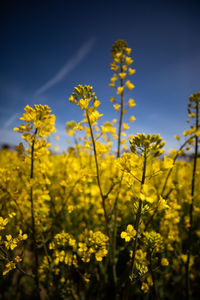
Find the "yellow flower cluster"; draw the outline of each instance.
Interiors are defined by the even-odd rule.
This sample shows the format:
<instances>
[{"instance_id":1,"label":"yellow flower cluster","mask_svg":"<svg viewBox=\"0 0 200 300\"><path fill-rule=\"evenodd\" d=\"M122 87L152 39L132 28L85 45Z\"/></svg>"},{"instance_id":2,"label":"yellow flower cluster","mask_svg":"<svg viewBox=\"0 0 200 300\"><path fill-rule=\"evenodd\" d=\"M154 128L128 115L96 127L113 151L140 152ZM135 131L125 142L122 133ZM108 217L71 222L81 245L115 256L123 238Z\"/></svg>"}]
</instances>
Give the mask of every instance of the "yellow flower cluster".
<instances>
[{"instance_id":1,"label":"yellow flower cluster","mask_svg":"<svg viewBox=\"0 0 200 300\"><path fill-rule=\"evenodd\" d=\"M75 252L76 248L76 241L70 234L63 231L62 232L55 235L54 238L53 243L52 241L49 245L49 249L52 250L57 248L55 247L64 247L68 245L68 246L72 247L72 248Z\"/></svg>"},{"instance_id":2,"label":"yellow flower cluster","mask_svg":"<svg viewBox=\"0 0 200 300\"><path fill-rule=\"evenodd\" d=\"M2 274L4 275L2 276L4 276L12 270L16 268L16 266L14 262L13 261L9 261L5 266L5 268Z\"/></svg>"},{"instance_id":3,"label":"yellow flower cluster","mask_svg":"<svg viewBox=\"0 0 200 300\"><path fill-rule=\"evenodd\" d=\"M121 237L123 240L124 238L126 242L128 242L132 240L132 238L133 240L136 234L136 231L131 224L129 224L126 229L126 231L121 232Z\"/></svg>"},{"instance_id":4,"label":"yellow flower cluster","mask_svg":"<svg viewBox=\"0 0 200 300\"><path fill-rule=\"evenodd\" d=\"M161 260L161 265L164 266L168 266L169 264L168 260L166 260L168 259L163 257Z\"/></svg>"},{"instance_id":5,"label":"yellow flower cluster","mask_svg":"<svg viewBox=\"0 0 200 300\"><path fill-rule=\"evenodd\" d=\"M114 46L112 47L111 56L113 58L113 62L110 64L111 68L114 72L113 76L109 85L109 86L114 87L115 87L118 80L121 81L121 86L117 87L117 94L121 95L122 93L123 95L124 88L123 81L127 76L131 76L135 73L135 69L133 69L129 67L133 62L132 58L129 56L131 53L131 48L127 48L127 43L124 41L120 40L115 42ZM127 80L125 85L126 85L129 90L133 90L134 86L130 81L131 80Z\"/></svg>"},{"instance_id":6,"label":"yellow flower cluster","mask_svg":"<svg viewBox=\"0 0 200 300\"><path fill-rule=\"evenodd\" d=\"M63 263L69 266L74 265L72 266L78 267L78 263L76 254L74 254L70 251L64 250L58 251L60 250L55 250L53 255L54 259L55 266L56 265L60 264L58 263Z\"/></svg>"},{"instance_id":7,"label":"yellow flower cluster","mask_svg":"<svg viewBox=\"0 0 200 300\"><path fill-rule=\"evenodd\" d=\"M127 71L127 66L131 65L133 62L133 61L130 56L132 49L130 48L128 48L127 43L123 40L120 40L116 41L112 48L111 52L111 56L113 59L114 60L112 64L111 62L111 69L115 72L117 73L119 69L118 63L119 64L123 62L124 62L124 68L122 68L123 72ZM130 73L132 71L131 69Z\"/></svg>"},{"instance_id":8,"label":"yellow flower cluster","mask_svg":"<svg viewBox=\"0 0 200 300\"><path fill-rule=\"evenodd\" d=\"M22 230L20 229L17 237L12 237L14 236L10 234L6 234L7 229L6 226L9 221L9 227L11 222L11 221L16 215L15 211L10 213L8 213L8 218L3 219L5 218L0 217L0 230L4 231L0 236L0 244L1 256L2 260L8 261L5 265L5 266L4 270L2 274L4 276L12 270L16 268L16 264L20 262L22 260L21 257L17 256L13 258L12 259L9 253L11 249L12 252L20 243L28 238L28 234L23 234Z\"/></svg>"},{"instance_id":9,"label":"yellow flower cluster","mask_svg":"<svg viewBox=\"0 0 200 300\"><path fill-rule=\"evenodd\" d=\"M150 275L148 275L145 281L142 282L141 289L144 293L148 293L151 287L152 285L153 287L153 283L152 276Z\"/></svg>"},{"instance_id":10,"label":"yellow flower cluster","mask_svg":"<svg viewBox=\"0 0 200 300\"><path fill-rule=\"evenodd\" d=\"M20 242L27 239L28 238L27 234L23 234L22 231L23 230L20 230L18 236L15 238L11 237L13 236L9 234L10 235L6 235L6 241L4 242L5 246L8 250L10 249L12 250L16 248L19 242Z\"/></svg>"},{"instance_id":11,"label":"yellow flower cluster","mask_svg":"<svg viewBox=\"0 0 200 300\"><path fill-rule=\"evenodd\" d=\"M123 149L126 151L127 147L126 143L127 141L124 137L122 140L121 136L125 136L125 134L122 130L123 117L126 112L127 114L127 108L135 107L135 103L133 99L129 99L128 106L125 102L125 93L132 90L136 86L127 78L135 73L135 70L130 67L133 62L132 58L130 56L131 52L131 48L128 48L127 44L124 40L116 41L112 48L111 55L113 61L110 65L114 73L110 81L109 86L116 88L116 92L120 97L120 102L118 103L115 98L111 96L110 101L115 104L113 106L115 110L120 112L120 116L118 133L118 142L117 157L121 156L120 155L120 145L123 145ZM129 119L129 122L133 122L136 118L132 115ZM125 128L125 130L129 128Z\"/></svg>"},{"instance_id":12,"label":"yellow flower cluster","mask_svg":"<svg viewBox=\"0 0 200 300\"><path fill-rule=\"evenodd\" d=\"M7 218L3 219L4 218L0 217L0 230L6 229L5 228L6 224L7 226L8 220Z\"/></svg>"},{"instance_id":13,"label":"yellow flower cluster","mask_svg":"<svg viewBox=\"0 0 200 300\"><path fill-rule=\"evenodd\" d=\"M25 111L19 119L27 123L22 124L18 127L14 128L14 131L19 131L17 132L23 133L22 137L25 141L29 143L29 149L25 150L31 155L31 150L34 146L34 155L36 159L39 156L44 155L49 152L45 149L51 146L44 137L48 137L51 132L55 132L55 126L54 128L55 119L55 115L51 115L51 109L46 105L34 105L34 109L28 105L24 109ZM23 145L18 147L19 152L23 152Z\"/></svg>"},{"instance_id":14,"label":"yellow flower cluster","mask_svg":"<svg viewBox=\"0 0 200 300\"><path fill-rule=\"evenodd\" d=\"M129 78L135 71L131 66L133 61L130 56L131 50L124 41L118 41L114 46L112 52L113 61L111 67L114 72L111 83L116 89L118 96L111 98L114 108L120 112L119 127L116 131L117 119L99 124L98 120L101 115L98 111L99 104L92 87L77 85L69 99L83 110L83 120L78 123L71 121L66 123L66 131L74 140L75 144L61 154L56 155L45 152L48 144L45 138L53 131L55 118L47 106L36 105L32 108L27 106L21 119L23 122L17 130L23 134L23 138L30 144L27 151L21 142L16 148L17 152L4 149L0 150L0 231L0 253L3 276L13 269L21 273L19 286L15 286L16 273L10 274L3 283L6 296L11 297L18 288L20 298L26 295L38 295L40 287L48 298L69 299L86 299L100 294L103 299L116 298L115 290L120 296L129 292L129 298L138 298L140 288L145 293L152 293L156 291L165 298L175 297L169 288L175 285L180 291L180 297L185 298L184 284L186 279L198 291L199 274L197 268L199 264L198 247L200 233L199 222L200 205L199 200L200 189L199 140L199 92L191 97L188 113L192 123L188 133L188 138L179 150L173 150L167 155L160 157L163 152L164 143L159 135L146 135L142 133L135 135L129 135L131 150L126 145L130 125L123 118L127 107L135 107L135 102L131 97L126 105L124 99L126 93L134 87ZM183 155L188 146L194 146L195 154L178 160L178 156ZM127 291L128 280L133 280L136 287ZM119 145L123 145L127 152L121 155ZM116 138L118 143L117 159L114 148ZM194 298L194 293L191 288L187 293ZM134 115L129 118L130 122L134 120ZM10 287L14 288L10 295ZM184 280L177 281L181 276ZM109 294L112 287L113 295Z\"/></svg>"},{"instance_id":15,"label":"yellow flower cluster","mask_svg":"<svg viewBox=\"0 0 200 300\"><path fill-rule=\"evenodd\" d=\"M100 104L100 102L95 95L95 92L93 92L93 87L85 85L86 86L79 85L78 86L74 88L74 92L72 94L69 98L69 101L73 103L78 105L81 109L85 111L85 122L90 122L93 126L96 122L103 114L99 114L99 112L97 110Z\"/></svg>"},{"instance_id":16,"label":"yellow flower cluster","mask_svg":"<svg viewBox=\"0 0 200 300\"><path fill-rule=\"evenodd\" d=\"M150 231L152 232L146 232L142 233L144 234L144 242L147 246L152 252L158 252L163 249L163 240L160 234L154 231Z\"/></svg>"},{"instance_id":17,"label":"yellow flower cluster","mask_svg":"<svg viewBox=\"0 0 200 300\"><path fill-rule=\"evenodd\" d=\"M50 114L51 112L50 108L46 105L34 105L34 109L28 105L24 108L25 112L20 119L21 120L26 122L26 124L21 124L19 128L14 128L14 130L24 134L23 135L23 139L24 137L25 141L30 141L34 136L32 132L33 130L37 131L38 136L41 137L48 137L50 133L55 131L54 125L55 121L55 116Z\"/></svg>"},{"instance_id":18,"label":"yellow flower cluster","mask_svg":"<svg viewBox=\"0 0 200 300\"><path fill-rule=\"evenodd\" d=\"M159 134L155 135L157 134L149 135L151 134L146 135L143 133L141 134L139 133L133 137L130 141L131 147L130 147L132 152L135 153L141 154L142 153L146 153L146 155L149 153L151 153L151 157L152 156L156 157L161 155L164 151L164 149L161 149L164 147L165 143L162 139Z\"/></svg>"},{"instance_id":19,"label":"yellow flower cluster","mask_svg":"<svg viewBox=\"0 0 200 300\"><path fill-rule=\"evenodd\" d=\"M83 233L79 238L84 240L84 242L79 242L78 247L79 245L78 251L80 254L82 261L87 262L89 262L91 258L91 254L94 254L97 261L102 261L105 256L106 256L108 252L106 248L108 240L108 237L107 237L100 231L93 232L91 229L90 231L86 231L84 235Z\"/></svg>"}]
</instances>

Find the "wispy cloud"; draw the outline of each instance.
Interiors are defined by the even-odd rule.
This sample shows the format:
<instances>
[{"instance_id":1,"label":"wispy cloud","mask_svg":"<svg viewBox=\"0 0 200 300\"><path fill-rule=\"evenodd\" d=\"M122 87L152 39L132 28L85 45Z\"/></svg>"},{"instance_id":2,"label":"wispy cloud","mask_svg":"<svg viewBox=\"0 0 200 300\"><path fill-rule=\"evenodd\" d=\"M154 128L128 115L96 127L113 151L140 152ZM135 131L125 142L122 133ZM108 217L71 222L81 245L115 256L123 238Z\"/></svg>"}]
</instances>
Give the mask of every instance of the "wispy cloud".
<instances>
[{"instance_id":1,"label":"wispy cloud","mask_svg":"<svg viewBox=\"0 0 200 300\"><path fill-rule=\"evenodd\" d=\"M12 115L5 121L5 122L3 126L4 129L8 128L18 119L19 115L20 114L16 113Z\"/></svg>"},{"instance_id":2,"label":"wispy cloud","mask_svg":"<svg viewBox=\"0 0 200 300\"><path fill-rule=\"evenodd\" d=\"M28 104L31 105L38 103L42 104L45 103L45 105L48 101L47 96L42 94L37 96L34 93L36 92L23 87L21 82L10 80L10 78L4 78L0 76L0 83L1 81L0 89L0 93L3 95L2 98L5 97L6 100L1 104L5 106L4 107L0 106L0 114L6 114L8 117L12 107L15 107L16 103L17 103L19 111L22 110L24 106ZM9 100L10 108L8 105L8 99ZM13 114L14 116L14 112L13 110Z\"/></svg>"},{"instance_id":3,"label":"wispy cloud","mask_svg":"<svg viewBox=\"0 0 200 300\"><path fill-rule=\"evenodd\" d=\"M94 44L95 40L95 38L91 38L91 39L84 43L72 58L65 63L63 67L59 70L57 74L55 74L52 78L39 88L36 90L35 95L39 95L41 94L59 82L75 68L84 58L91 50Z\"/></svg>"}]
</instances>

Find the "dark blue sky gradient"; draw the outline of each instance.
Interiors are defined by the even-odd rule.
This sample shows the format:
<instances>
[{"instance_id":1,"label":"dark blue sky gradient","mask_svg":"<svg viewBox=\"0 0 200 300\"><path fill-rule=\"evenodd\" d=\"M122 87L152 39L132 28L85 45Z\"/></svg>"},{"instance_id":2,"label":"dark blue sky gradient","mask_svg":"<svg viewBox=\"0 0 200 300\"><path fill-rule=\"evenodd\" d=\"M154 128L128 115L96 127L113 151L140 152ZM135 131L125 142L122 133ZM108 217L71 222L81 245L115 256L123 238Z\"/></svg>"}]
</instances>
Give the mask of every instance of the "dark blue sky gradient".
<instances>
[{"instance_id":1,"label":"dark blue sky gradient","mask_svg":"<svg viewBox=\"0 0 200 300\"><path fill-rule=\"evenodd\" d=\"M64 133L65 122L73 119L77 121L81 120L81 111L69 102L68 98L77 84L89 84L93 86L97 96L102 103L99 110L104 114L102 121L111 120L117 117L117 113L113 109L109 99L116 92L108 86L109 80L112 75L109 65L111 61L110 52L113 43L119 39L124 39L133 50L132 55L137 73L132 77L136 88L127 95L134 98L137 105L131 110L137 120L131 124L130 135L138 132L153 133L159 133L166 141L168 149L177 145L173 137L177 134L181 134L186 127L187 105L189 95L200 90L200 2L195 0L165 1L66 1L11 1L7 0L1 9L0 44L0 143L5 142L14 144L21 140L19 134L12 132L12 128L20 123L17 119L22 113L25 105L32 105L36 103L48 104L56 116L56 127L61 138L59 142L62 150L67 148L66 140L68 136ZM61 80L42 92L37 92L69 62L76 59L78 52L84 45L88 45L88 52ZM125 117L126 121L131 113Z\"/></svg>"}]
</instances>

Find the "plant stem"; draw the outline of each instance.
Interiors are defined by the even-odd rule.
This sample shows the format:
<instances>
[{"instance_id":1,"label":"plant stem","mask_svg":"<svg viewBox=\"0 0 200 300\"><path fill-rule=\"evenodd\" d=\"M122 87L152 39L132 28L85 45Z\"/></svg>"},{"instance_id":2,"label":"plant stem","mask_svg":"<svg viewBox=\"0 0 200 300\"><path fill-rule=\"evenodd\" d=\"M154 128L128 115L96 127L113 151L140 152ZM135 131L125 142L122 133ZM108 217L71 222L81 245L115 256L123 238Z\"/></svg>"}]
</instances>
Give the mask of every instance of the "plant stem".
<instances>
[{"instance_id":1,"label":"plant stem","mask_svg":"<svg viewBox=\"0 0 200 300\"><path fill-rule=\"evenodd\" d=\"M150 273L152 278L153 284L153 299L158 300L160 299L157 289L156 284L156 280L155 275L153 269L152 261L151 252L150 254L150 258L149 256L150 264Z\"/></svg>"},{"instance_id":2,"label":"plant stem","mask_svg":"<svg viewBox=\"0 0 200 300\"><path fill-rule=\"evenodd\" d=\"M113 278L115 286L115 290L116 289L117 283L116 264L115 260L116 244L116 240L117 230L116 223L118 212L118 201L119 193L118 193L115 201L113 215L114 219L113 230L112 251L113 263ZM121 101L120 114L120 118L118 132L118 141L117 154L117 158L121 157L120 156L121 137L122 125L124 110L124 90L121 95ZM124 85L123 79L120 79L120 86L123 87ZM121 63L120 69L122 73L122 61ZM119 190L120 192L120 188L119 186ZM120 185L121 187L121 182ZM116 297L116 292L115 295ZM123 178L123 175L122 176ZM122 181L122 178L121 179Z\"/></svg>"},{"instance_id":3,"label":"plant stem","mask_svg":"<svg viewBox=\"0 0 200 300\"><path fill-rule=\"evenodd\" d=\"M17 263L15 263L16 270L17 268L22 274L32 278L33 279L35 278L33 274L28 273L22 269L22 268L17 265ZM13 261L9 255L6 250L4 250L2 246L0 246L0 250L3 254L5 259L10 262Z\"/></svg>"},{"instance_id":4,"label":"plant stem","mask_svg":"<svg viewBox=\"0 0 200 300\"><path fill-rule=\"evenodd\" d=\"M103 193L100 180L100 175L98 162L97 155L96 147L94 137L91 123L89 115L87 110L86 109L86 114L88 123L89 125L92 142L94 154L95 162L96 166L97 182L99 189L102 200L102 206L103 208L105 221L106 231L109 238L110 243L111 243L111 239L109 227L109 222L108 215L106 209L105 201L107 197Z\"/></svg>"},{"instance_id":5,"label":"plant stem","mask_svg":"<svg viewBox=\"0 0 200 300\"><path fill-rule=\"evenodd\" d=\"M120 115L120 119L118 131L118 143L117 154L117 158L121 157L120 156L120 152L121 138L122 125L124 110L124 90L121 95L121 104ZM120 84L122 88L124 86L123 79L120 79ZM122 62L121 64L121 73L122 71Z\"/></svg>"},{"instance_id":6,"label":"plant stem","mask_svg":"<svg viewBox=\"0 0 200 300\"><path fill-rule=\"evenodd\" d=\"M121 187L123 177L124 173L122 173L121 180L119 185L118 190L114 204L113 211L113 224L112 241L112 266L113 278L115 289L115 298L117 294L116 288L117 286L118 277L117 279L116 265L116 261L115 259L116 253L116 246L117 230L117 226L118 208L118 203L119 195Z\"/></svg>"},{"instance_id":7,"label":"plant stem","mask_svg":"<svg viewBox=\"0 0 200 300\"><path fill-rule=\"evenodd\" d=\"M34 204L33 193L32 181L31 184L30 197L31 205L31 209L32 227L32 231L33 247L35 259L35 266L34 270L35 276L36 292L37 298L40 299L40 295L39 280L38 267L39 269L38 252L36 238L35 218ZM34 177L34 151L35 141L37 133L37 129L36 128L34 135L34 137L31 148L31 168L30 177L31 181Z\"/></svg>"},{"instance_id":8,"label":"plant stem","mask_svg":"<svg viewBox=\"0 0 200 300\"><path fill-rule=\"evenodd\" d=\"M195 185L197 161L198 155L198 136L195 136L195 149L193 166L193 170L191 188L191 202L189 212L189 217L190 223L188 241L188 249L187 253L186 270L186 299L189 300L190 298L190 277L189 279L190 271L190 267L191 247L192 242L193 222L193 215L194 199ZM199 126L199 106L197 103L196 108L196 131L198 130Z\"/></svg>"},{"instance_id":9,"label":"plant stem","mask_svg":"<svg viewBox=\"0 0 200 300\"><path fill-rule=\"evenodd\" d=\"M133 246L133 251L131 263L131 274L125 289L124 300L128 300L128 296L131 282L131 278L133 278L134 272L135 259L137 250L138 239L139 235L139 228L141 216L142 208L142 201L143 200L139 199L139 204L136 216L136 220L135 225L136 234ZM145 181L146 174L146 170L147 158L146 149L145 148L144 155L143 172L142 176L141 185L141 191Z\"/></svg>"}]
</instances>

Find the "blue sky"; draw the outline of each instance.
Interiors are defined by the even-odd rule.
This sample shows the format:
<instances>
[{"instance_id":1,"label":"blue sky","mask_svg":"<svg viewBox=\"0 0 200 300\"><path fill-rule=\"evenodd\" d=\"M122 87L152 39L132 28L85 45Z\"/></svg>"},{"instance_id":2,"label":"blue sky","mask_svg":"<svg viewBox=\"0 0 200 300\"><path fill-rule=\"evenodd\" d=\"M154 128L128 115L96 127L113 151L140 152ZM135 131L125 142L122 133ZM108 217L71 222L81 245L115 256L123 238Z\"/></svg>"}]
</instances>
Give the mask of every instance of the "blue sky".
<instances>
[{"instance_id":1,"label":"blue sky","mask_svg":"<svg viewBox=\"0 0 200 300\"><path fill-rule=\"evenodd\" d=\"M102 121L117 119L117 115L108 99L116 93L108 86L109 80L112 75L109 65L111 61L110 52L113 43L119 39L124 39L133 50L132 55L136 72L132 80L136 88L127 95L134 98L137 105L131 110L137 119L131 126L129 133L134 135L138 132L153 133L160 133L166 142L166 149L179 146L174 139L174 135L181 134L187 126L185 121L187 117L187 104L189 95L200 90L199 72L200 68L200 20L199 16L200 6L199 1L191 0L133 1L49 1L5 1L0 13L1 26L0 33L0 66L0 143L8 143L14 145L20 141L20 135L12 131L13 127L19 124L18 118L23 112L24 105L31 105L40 103L49 105L56 116L56 126L60 141L56 142L62 150L67 149L65 127L65 122L73 119L77 121L81 120L81 111L69 102L68 98L77 84L88 84L93 86L97 96L101 102L100 110L104 115Z\"/></svg>"}]
</instances>

